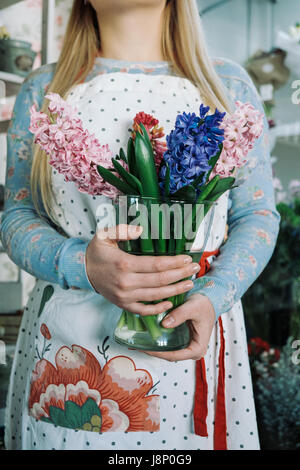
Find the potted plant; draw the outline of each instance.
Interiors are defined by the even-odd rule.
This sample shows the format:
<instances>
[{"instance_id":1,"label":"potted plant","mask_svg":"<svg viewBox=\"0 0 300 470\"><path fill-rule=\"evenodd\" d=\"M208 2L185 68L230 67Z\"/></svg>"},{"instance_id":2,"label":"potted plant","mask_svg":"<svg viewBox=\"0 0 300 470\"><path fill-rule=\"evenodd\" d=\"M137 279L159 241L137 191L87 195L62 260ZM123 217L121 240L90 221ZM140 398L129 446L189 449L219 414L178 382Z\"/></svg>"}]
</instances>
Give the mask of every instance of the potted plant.
<instances>
[{"instance_id":1,"label":"potted plant","mask_svg":"<svg viewBox=\"0 0 300 470\"><path fill-rule=\"evenodd\" d=\"M286 344L280 351L276 348L271 348L269 344L261 339L256 337L251 339L248 346L253 382L258 425L261 447L264 450L300 450L300 372L299 361L296 357L293 339L289 338Z\"/></svg>"},{"instance_id":2,"label":"potted plant","mask_svg":"<svg viewBox=\"0 0 300 470\"><path fill-rule=\"evenodd\" d=\"M11 39L9 34L5 27L0 27L0 70L10 73L18 75L24 77L31 71L36 54L36 52L32 51L30 43L22 40Z\"/></svg>"}]
</instances>

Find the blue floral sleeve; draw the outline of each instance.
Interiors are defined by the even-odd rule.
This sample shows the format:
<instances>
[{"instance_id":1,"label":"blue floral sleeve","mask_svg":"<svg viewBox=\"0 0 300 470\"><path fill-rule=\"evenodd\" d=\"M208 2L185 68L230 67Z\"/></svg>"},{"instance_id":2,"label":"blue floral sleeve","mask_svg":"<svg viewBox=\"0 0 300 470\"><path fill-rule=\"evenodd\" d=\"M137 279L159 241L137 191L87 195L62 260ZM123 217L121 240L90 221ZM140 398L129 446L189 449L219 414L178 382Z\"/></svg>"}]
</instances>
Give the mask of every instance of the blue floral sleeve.
<instances>
[{"instance_id":1,"label":"blue floral sleeve","mask_svg":"<svg viewBox=\"0 0 300 470\"><path fill-rule=\"evenodd\" d=\"M62 288L76 287L84 289L94 290L87 278L85 267L85 254L87 243L77 238L67 238L60 234L46 217L42 219L35 210L30 191L30 176L33 152L32 151L33 136L28 129L30 121L30 107L34 102L40 108L46 91L52 79L55 67L52 63L34 71L26 78L22 85L17 97L7 135L7 167L4 211L1 222L1 236L3 247L11 258L18 266L40 279L60 284Z\"/></svg>"},{"instance_id":2,"label":"blue floral sleeve","mask_svg":"<svg viewBox=\"0 0 300 470\"><path fill-rule=\"evenodd\" d=\"M188 297L195 293L200 293L208 297L214 306L216 317L229 310L237 300L239 300L262 271L268 262L273 252L278 234L280 218L275 206L268 138L268 124L265 117L263 135L258 139L254 148L248 155L247 165L240 169L237 178L237 187L231 190L229 196L230 207L228 215L228 238L225 244L221 247L219 256L215 259L209 272L204 276L195 280L193 289L188 293ZM263 108L258 94L248 75L243 68L232 62L219 60L216 64L216 68L233 101L250 102L263 113Z\"/></svg>"}]
</instances>

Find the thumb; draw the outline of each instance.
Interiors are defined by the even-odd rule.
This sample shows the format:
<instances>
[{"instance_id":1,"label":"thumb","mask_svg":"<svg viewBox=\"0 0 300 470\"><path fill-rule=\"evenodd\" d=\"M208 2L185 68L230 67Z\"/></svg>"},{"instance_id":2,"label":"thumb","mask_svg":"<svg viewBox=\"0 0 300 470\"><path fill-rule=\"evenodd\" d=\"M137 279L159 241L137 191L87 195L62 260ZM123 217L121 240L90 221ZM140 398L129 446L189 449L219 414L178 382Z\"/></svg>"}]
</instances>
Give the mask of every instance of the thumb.
<instances>
[{"instance_id":1,"label":"thumb","mask_svg":"<svg viewBox=\"0 0 300 470\"><path fill-rule=\"evenodd\" d=\"M96 235L99 240L102 240L116 244L115 242L119 241L134 240L140 237L142 233L143 228L140 226L122 224L115 226L98 230Z\"/></svg>"}]
</instances>

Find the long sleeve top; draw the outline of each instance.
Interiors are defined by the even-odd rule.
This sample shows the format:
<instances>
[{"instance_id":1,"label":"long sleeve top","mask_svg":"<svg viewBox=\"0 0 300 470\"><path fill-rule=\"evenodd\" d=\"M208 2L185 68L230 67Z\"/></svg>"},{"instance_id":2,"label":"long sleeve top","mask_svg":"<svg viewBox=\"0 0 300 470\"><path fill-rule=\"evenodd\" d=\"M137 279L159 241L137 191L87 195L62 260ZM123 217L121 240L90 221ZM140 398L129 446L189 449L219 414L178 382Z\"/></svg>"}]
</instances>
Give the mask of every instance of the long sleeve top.
<instances>
[{"instance_id":1,"label":"long sleeve top","mask_svg":"<svg viewBox=\"0 0 300 470\"><path fill-rule=\"evenodd\" d=\"M85 255L88 242L79 238L68 238L62 234L45 215L42 219L36 211L31 197L30 180L33 136L28 129L30 121L30 107L34 102L39 110L55 71L55 64L48 64L30 73L23 83L16 100L7 136L7 168L4 211L1 222L1 237L3 246L13 261L24 270L40 279L59 284L63 288L77 287L83 289L94 290L86 275ZM271 257L276 241L279 225L279 215L275 207L272 179L272 175L268 142L268 125L265 118L263 135L257 141L253 150L249 153L246 166L238 171L237 186L229 193L228 237L210 271L204 276L194 281L194 288L188 293L187 298L194 293L200 293L208 297L214 306L216 318L230 309L241 297L262 271ZM228 91L228 95L232 100L249 101L259 110L263 110L258 94L248 75L242 67L228 60L216 59L214 63L217 72ZM136 64L107 59L96 60L93 69L86 78L86 82L100 73L109 73L117 71L132 73L164 74L172 73L170 67L164 63Z\"/></svg>"}]
</instances>

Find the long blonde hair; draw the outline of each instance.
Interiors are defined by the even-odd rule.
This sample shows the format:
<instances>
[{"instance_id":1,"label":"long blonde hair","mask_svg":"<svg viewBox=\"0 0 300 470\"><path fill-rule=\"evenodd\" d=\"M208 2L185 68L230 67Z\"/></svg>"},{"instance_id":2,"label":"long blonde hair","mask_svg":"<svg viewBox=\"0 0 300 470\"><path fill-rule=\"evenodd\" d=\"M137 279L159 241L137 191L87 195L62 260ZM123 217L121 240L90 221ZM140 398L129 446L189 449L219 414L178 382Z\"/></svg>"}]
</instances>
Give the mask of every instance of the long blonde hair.
<instances>
[{"instance_id":1,"label":"long blonde hair","mask_svg":"<svg viewBox=\"0 0 300 470\"><path fill-rule=\"evenodd\" d=\"M202 30L201 22L198 12L196 0L172 0L167 2L164 14L164 22L162 42L162 49L165 60L171 62L174 72L178 75L187 78L199 88L205 103L213 108L217 107L221 110L229 110L229 106L224 88L209 58ZM69 91L72 86L82 82L93 66L95 57L100 49L100 36L96 12L90 4L84 5L83 0L74 0L67 27L59 59L56 65L55 73L47 92L55 92L66 98ZM34 145L33 161L31 175L31 187L33 200L36 208L41 214L41 209L38 203L40 194L46 214L52 219L51 209L53 197L51 185L51 167L48 163L47 155L42 151L38 145ZM45 99L42 106L42 111L47 113L48 100Z\"/></svg>"}]
</instances>

